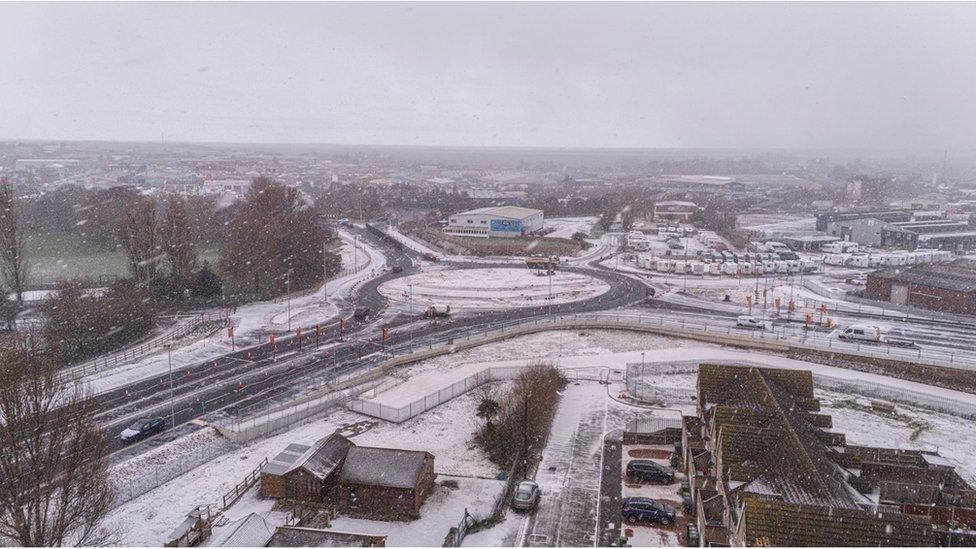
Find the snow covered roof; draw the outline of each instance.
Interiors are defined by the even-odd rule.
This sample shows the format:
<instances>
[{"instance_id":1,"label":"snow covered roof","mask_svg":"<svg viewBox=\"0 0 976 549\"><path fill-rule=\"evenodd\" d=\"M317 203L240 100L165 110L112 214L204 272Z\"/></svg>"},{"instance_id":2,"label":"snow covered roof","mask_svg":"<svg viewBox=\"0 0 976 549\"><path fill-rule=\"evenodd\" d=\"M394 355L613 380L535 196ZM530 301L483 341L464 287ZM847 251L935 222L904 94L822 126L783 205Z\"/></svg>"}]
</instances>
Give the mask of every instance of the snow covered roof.
<instances>
[{"instance_id":1,"label":"snow covered roof","mask_svg":"<svg viewBox=\"0 0 976 549\"><path fill-rule=\"evenodd\" d=\"M333 473L342 463L348 451L355 444L336 432L318 441L301 456L286 472L290 472L299 468L303 468L318 479L324 479Z\"/></svg>"},{"instance_id":2,"label":"snow covered roof","mask_svg":"<svg viewBox=\"0 0 976 549\"><path fill-rule=\"evenodd\" d=\"M291 443L285 449L266 464L262 469L262 473L273 475L280 475L290 470L293 466L311 447L307 445L295 443Z\"/></svg>"},{"instance_id":3,"label":"snow covered roof","mask_svg":"<svg viewBox=\"0 0 976 549\"><path fill-rule=\"evenodd\" d=\"M220 542L220 546L227 547L264 547L274 534L275 528L267 523L263 517L256 513L251 513L222 541Z\"/></svg>"},{"instance_id":4,"label":"snow covered roof","mask_svg":"<svg viewBox=\"0 0 976 549\"><path fill-rule=\"evenodd\" d=\"M415 487L422 472L426 456L430 455L428 452L370 447L353 446L349 449L341 474L342 480L347 483L408 489Z\"/></svg>"},{"instance_id":5,"label":"snow covered roof","mask_svg":"<svg viewBox=\"0 0 976 549\"><path fill-rule=\"evenodd\" d=\"M478 214L485 214L514 219L524 219L537 214L543 214L542 210L533 209L515 206L495 206L493 207L485 207L463 212L457 215Z\"/></svg>"},{"instance_id":6,"label":"snow covered roof","mask_svg":"<svg viewBox=\"0 0 976 549\"><path fill-rule=\"evenodd\" d=\"M954 468L955 466L952 462L945 458L937 454L922 453L921 456L922 460L929 466Z\"/></svg>"}]
</instances>

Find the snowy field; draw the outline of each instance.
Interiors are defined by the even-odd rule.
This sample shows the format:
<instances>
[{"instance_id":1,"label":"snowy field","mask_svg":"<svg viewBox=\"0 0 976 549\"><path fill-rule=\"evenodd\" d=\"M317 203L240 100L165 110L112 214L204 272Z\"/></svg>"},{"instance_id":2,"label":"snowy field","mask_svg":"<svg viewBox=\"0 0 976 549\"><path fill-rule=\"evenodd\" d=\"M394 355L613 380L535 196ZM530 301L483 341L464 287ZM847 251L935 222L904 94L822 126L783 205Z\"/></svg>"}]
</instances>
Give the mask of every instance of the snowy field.
<instances>
[{"instance_id":1,"label":"snowy field","mask_svg":"<svg viewBox=\"0 0 976 549\"><path fill-rule=\"evenodd\" d=\"M544 229L555 229L554 231L546 235L547 237L571 239L574 233L581 232L588 236L590 235L593 225L598 221L598 217L569 217L565 218L545 218L544 223Z\"/></svg>"},{"instance_id":2,"label":"snowy field","mask_svg":"<svg viewBox=\"0 0 976 549\"><path fill-rule=\"evenodd\" d=\"M394 302L406 303L411 302L419 310L435 304L449 305L453 309L502 309L564 303L592 298L607 292L611 288L605 282L586 275L558 271L551 277L538 275L539 271L522 268L486 268L482 269L436 270L391 280L380 285L379 292ZM550 289L553 299L549 301Z\"/></svg>"}]
</instances>

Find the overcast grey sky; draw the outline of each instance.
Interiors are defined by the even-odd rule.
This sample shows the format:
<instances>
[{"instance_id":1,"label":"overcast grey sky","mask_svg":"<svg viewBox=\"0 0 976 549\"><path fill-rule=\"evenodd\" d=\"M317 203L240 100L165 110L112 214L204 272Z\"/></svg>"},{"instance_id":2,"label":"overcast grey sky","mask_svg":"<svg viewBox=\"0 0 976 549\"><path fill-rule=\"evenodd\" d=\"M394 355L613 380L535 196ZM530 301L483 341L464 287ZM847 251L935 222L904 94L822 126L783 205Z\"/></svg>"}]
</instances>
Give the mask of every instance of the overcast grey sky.
<instances>
[{"instance_id":1,"label":"overcast grey sky","mask_svg":"<svg viewBox=\"0 0 976 549\"><path fill-rule=\"evenodd\" d=\"M973 149L976 139L976 3L947 4L580 4L545 3L237 4L0 4L0 137L74 139L323 143L620 147L832 147Z\"/></svg>"}]
</instances>

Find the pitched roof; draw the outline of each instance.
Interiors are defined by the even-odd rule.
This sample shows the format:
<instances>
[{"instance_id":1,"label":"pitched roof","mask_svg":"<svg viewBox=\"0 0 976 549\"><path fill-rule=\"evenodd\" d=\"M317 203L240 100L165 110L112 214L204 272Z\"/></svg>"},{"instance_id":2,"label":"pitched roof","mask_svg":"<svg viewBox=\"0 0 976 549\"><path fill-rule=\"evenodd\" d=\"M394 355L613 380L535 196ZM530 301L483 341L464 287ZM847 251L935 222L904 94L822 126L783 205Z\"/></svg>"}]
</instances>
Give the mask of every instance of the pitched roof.
<instances>
[{"instance_id":1,"label":"pitched roof","mask_svg":"<svg viewBox=\"0 0 976 549\"><path fill-rule=\"evenodd\" d=\"M349 449L342 469L341 476L342 481L355 484L400 488L411 488L415 487L422 471L427 452L384 448L354 446Z\"/></svg>"},{"instance_id":2,"label":"pitched roof","mask_svg":"<svg viewBox=\"0 0 976 549\"><path fill-rule=\"evenodd\" d=\"M858 509L845 509L822 506L799 505L765 498L746 497L743 514L745 543L752 546L909 546L933 546L935 541L930 521L925 518L895 512L873 511Z\"/></svg>"},{"instance_id":3,"label":"pitched roof","mask_svg":"<svg viewBox=\"0 0 976 549\"><path fill-rule=\"evenodd\" d=\"M317 442L298 459L288 471L289 473L301 467L317 478L324 479L330 475L340 466L348 451L355 444L340 434L334 433Z\"/></svg>"},{"instance_id":4,"label":"pitched roof","mask_svg":"<svg viewBox=\"0 0 976 549\"><path fill-rule=\"evenodd\" d=\"M811 373L740 366L702 364L699 371L699 390L702 405L708 407L721 456L722 471L731 480L747 482L762 487L763 493L772 492L789 502L849 508L855 508L866 499L847 483L847 477L831 456L831 452L820 435L811 412L819 410L819 405L813 394Z\"/></svg>"}]
</instances>

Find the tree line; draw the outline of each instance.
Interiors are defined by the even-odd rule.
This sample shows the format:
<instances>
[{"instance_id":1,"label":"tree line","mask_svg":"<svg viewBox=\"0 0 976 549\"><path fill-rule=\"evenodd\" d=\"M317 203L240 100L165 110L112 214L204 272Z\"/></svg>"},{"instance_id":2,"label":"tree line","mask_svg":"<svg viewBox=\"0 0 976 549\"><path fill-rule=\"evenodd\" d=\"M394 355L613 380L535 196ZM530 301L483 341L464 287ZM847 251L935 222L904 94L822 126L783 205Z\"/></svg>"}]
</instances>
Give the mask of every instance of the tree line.
<instances>
[{"instance_id":1,"label":"tree line","mask_svg":"<svg viewBox=\"0 0 976 549\"><path fill-rule=\"evenodd\" d=\"M0 272L5 290L15 297L4 301L4 314L10 324L23 308L29 270L28 251L25 236L28 227L57 228L56 234L73 235L103 243L106 222L114 221L114 245L124 253L128 275L98 292L87 290L81 280L62 280L41 308L45 321L39 336L66 363L85 359L116 349L151 332L159 312L271 298L285 292L309 289L340 270L340 257L327 249L337 236L323 221L325 202L313 202L298 190L266 178L256 178L243 198L227 206L213 210L214 218L203 224L200 215L206 212L209 202L180 196L155 198L126 187L83 193L74 188L29 199L17 200L9 183L0 180ZM59 204L73 222L39 219L33 209L38 203ZM202 242L220 242L217 265L201 261L197 246ZM71 197L81 200L69 208L63 207ZM220 233L217 237L206 236L209 231Z\"/></svg>"}]
</instances>

